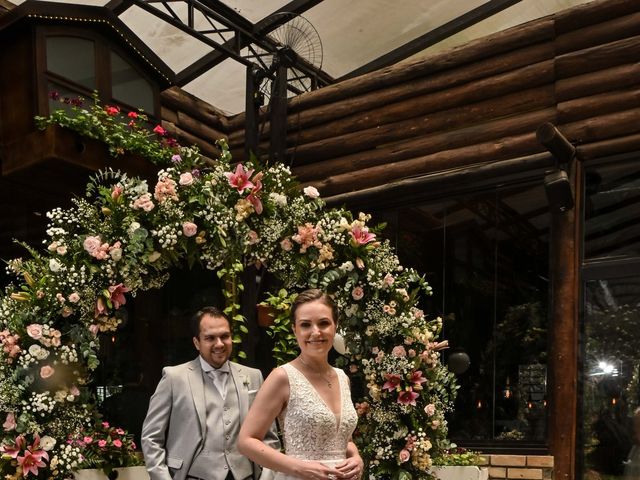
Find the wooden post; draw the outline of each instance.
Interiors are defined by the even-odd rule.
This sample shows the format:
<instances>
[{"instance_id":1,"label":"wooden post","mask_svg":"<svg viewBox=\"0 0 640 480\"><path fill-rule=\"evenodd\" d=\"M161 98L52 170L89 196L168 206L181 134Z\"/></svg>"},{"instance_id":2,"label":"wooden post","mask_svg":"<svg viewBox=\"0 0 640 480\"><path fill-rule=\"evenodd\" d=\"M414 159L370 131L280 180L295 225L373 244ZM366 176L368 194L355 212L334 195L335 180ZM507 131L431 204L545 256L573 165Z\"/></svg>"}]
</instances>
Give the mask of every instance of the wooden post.
<instances>
[{"instance_id":1,"label":"wooden post","mask_svg":"<svg viewBox=\"0 0 640 480\"><path fill-rule=\"evenodd\" d=\"M551 262L550 269L552 289L552 301L550 322L549 377L548 383L551 387L549 407L549 444L550 452L554 457L555 480L572 480L576 478L576 442L577 420L578 345L580 288L579 281L580 262L579 258L580 232L580 215L582 200L582 164L574 158L569 165L569 175L574 191L576 205L574 209L559 213L552 213L551 230Z\"/></svg>"}]
</instances>

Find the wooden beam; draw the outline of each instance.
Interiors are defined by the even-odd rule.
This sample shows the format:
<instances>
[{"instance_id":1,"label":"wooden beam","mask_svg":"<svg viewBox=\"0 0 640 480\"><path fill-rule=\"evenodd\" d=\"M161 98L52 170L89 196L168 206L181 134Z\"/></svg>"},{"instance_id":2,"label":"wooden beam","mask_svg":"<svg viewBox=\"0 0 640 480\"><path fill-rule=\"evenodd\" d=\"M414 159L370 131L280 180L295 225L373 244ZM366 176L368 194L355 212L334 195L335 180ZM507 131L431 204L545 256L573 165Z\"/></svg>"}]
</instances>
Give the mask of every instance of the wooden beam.
<instances>
[{"instance_id":1,"label":"wooden beam","mask_svg":"<svg viewBox=\"0 0 640 480\"><path fill-rule=\"evenodd\" d=\"M574 158L570 166L570 178L575 196L576 206L569 211L552 213L552 221L550 242L551 288L552 299L549 332L550 345L548 362L550 391L549 406L549 449L554 458L554 477L558 480L574 480L576 469L576 444L578 389L578 345L580 289L580 246L581 241L580 220L583 170L581 162Z\"/></svg>"}]
</instances>

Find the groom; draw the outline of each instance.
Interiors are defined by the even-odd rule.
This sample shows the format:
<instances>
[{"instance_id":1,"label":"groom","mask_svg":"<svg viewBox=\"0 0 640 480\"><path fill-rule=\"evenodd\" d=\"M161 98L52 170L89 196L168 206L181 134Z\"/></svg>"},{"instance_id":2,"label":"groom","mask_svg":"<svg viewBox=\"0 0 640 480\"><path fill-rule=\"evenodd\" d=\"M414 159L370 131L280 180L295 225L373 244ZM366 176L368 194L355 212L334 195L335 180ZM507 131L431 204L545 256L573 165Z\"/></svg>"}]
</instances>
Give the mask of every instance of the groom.
<instances>
[{"instance_id":1,"label":"groom","mask_svg":"<svg viewBox=\"0 0 640 480\"><path fill-rule=\"evenodd\" d=\"M261 371L228 361L232 351L232 335L229 318L216 307L205 307L192 318L193 342L200 355L194 360L177 366L163 368L163 375L151 400L143 426L141 440L146 466L151 480L225 480L266 479L272 475L268 469L261 473L261 469L239 453L236 447L237 434L250 405L263 381ZM268 435L271 446L280 448L274 425Z\"/></svg>"}]
</instances>

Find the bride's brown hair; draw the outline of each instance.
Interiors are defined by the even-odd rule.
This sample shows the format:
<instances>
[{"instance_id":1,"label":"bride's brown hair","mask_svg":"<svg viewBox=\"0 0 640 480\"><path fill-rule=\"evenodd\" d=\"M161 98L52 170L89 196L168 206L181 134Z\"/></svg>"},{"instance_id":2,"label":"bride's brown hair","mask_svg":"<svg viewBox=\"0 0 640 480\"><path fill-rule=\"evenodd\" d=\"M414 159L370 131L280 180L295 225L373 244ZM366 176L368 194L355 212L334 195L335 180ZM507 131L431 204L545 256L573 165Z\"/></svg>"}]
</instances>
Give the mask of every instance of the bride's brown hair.
<instances>
[{"instance_id":1,"label":"bride's brown hair","mask_svg":"<svg viewBox=\"0 0 640 480\"><path fill-rule=\"evenodd\" d=\"M296 315L297 308L304 304L315 301L319 301L331 308L333 320L336 326L338 325L339 314L337 306L329 294L319 289L309 289L300 293L293 302L291 307L290 316L292 324L295 325Z\"/></svg>"}]
</instances>

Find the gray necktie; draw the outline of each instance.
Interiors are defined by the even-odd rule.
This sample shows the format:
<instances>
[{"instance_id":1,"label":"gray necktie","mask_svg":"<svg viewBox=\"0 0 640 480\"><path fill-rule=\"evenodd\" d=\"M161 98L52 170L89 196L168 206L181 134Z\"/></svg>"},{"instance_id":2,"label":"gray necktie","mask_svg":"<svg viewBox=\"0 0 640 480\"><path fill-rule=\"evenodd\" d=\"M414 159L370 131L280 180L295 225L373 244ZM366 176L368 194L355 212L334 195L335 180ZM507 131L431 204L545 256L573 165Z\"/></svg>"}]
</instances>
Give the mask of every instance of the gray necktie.
<instances>
[{"instance_id":1,"label":"gray necktie","mask_svg":"<svg viewBox=\"0 0 640 480\"><path fill-rule=\"evenodd\" d=\"M228 374L228 371L220 369L215 369L207 372L207 375L212 379L215 386L223 399L224 400L226 396L226 386Z\"/></svg>"}]
</instances>

